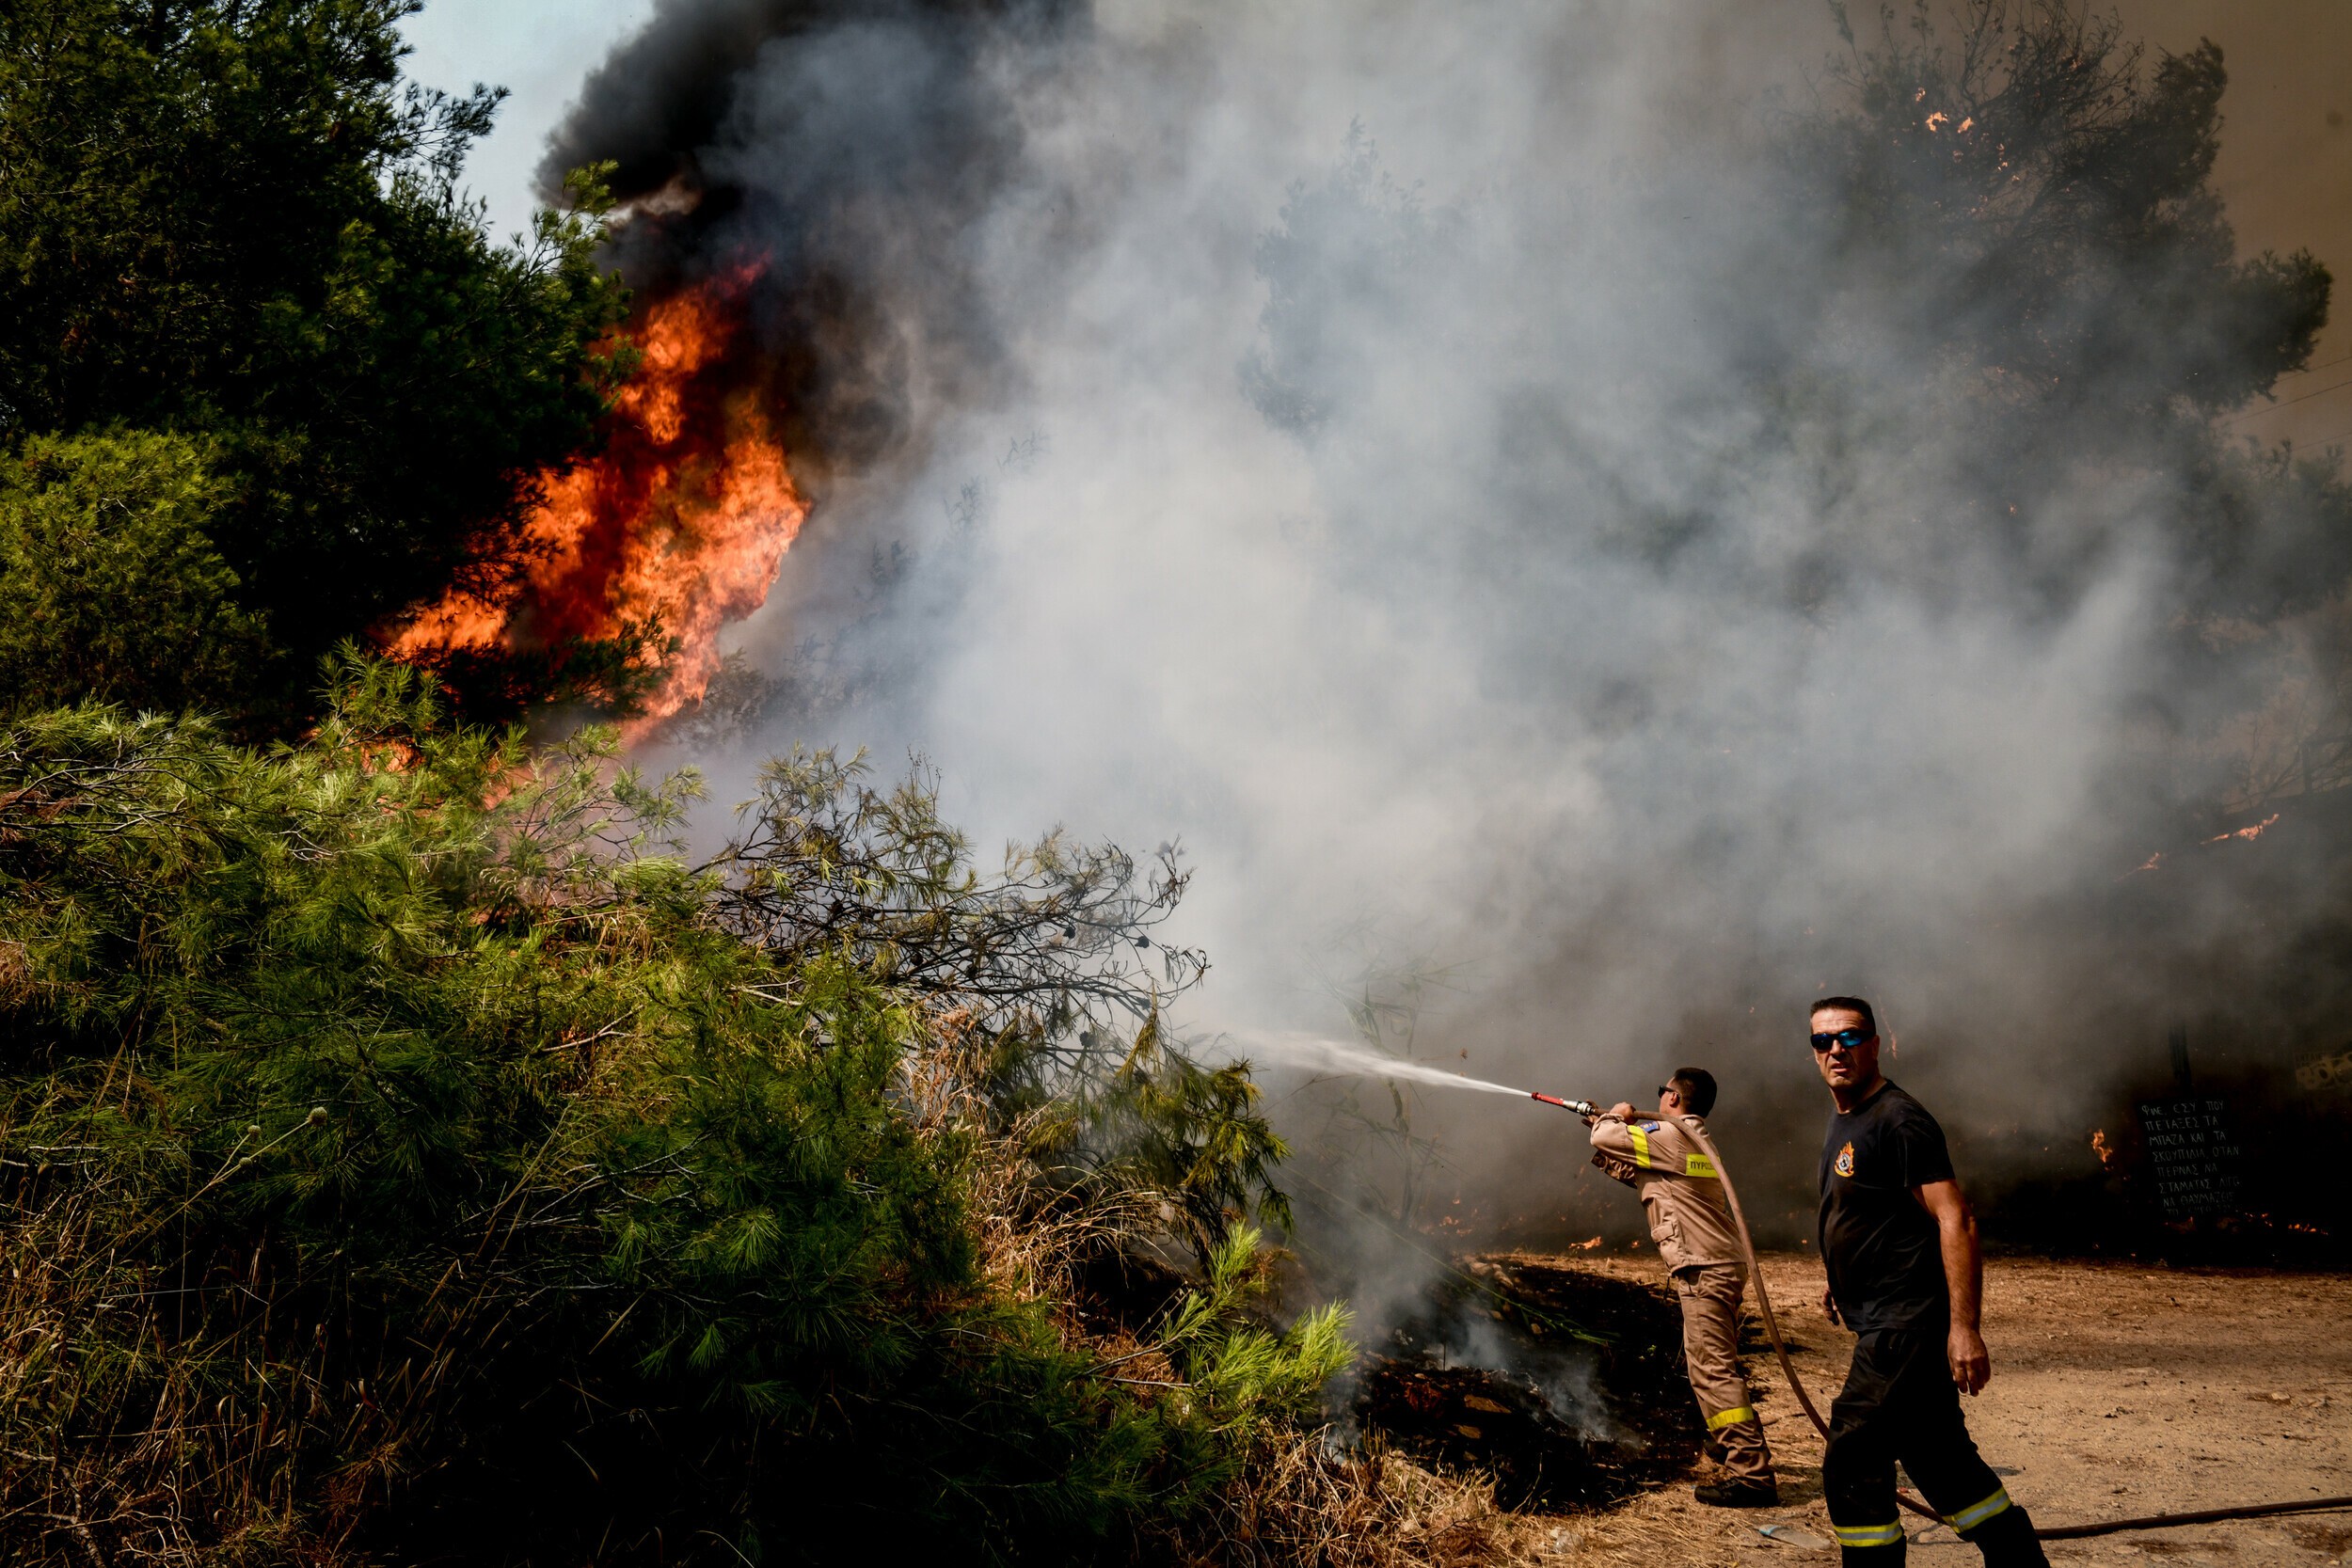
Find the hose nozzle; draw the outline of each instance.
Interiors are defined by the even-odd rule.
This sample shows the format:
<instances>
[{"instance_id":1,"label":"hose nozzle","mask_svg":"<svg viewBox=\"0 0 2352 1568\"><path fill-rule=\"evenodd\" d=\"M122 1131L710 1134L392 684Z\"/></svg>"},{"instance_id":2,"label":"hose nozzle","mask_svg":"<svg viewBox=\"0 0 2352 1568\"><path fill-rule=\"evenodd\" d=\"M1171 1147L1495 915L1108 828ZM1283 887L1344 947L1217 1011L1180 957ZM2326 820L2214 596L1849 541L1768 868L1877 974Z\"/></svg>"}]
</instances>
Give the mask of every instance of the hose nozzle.
<instances>
[{"instance_id":1,"label":"hose nozzle","mask_svg":"<svg viewBox=\"0 0 2352 1568\"><path fill-rule=\"evenodd\" d=\"M1531 1092L1530 1099L1567 1110L1580 1116L1590 1117L1597 1114L1600 1107L1588 1101L1565 1099L1538 1092Z\"/></svg>"}]
</instances>

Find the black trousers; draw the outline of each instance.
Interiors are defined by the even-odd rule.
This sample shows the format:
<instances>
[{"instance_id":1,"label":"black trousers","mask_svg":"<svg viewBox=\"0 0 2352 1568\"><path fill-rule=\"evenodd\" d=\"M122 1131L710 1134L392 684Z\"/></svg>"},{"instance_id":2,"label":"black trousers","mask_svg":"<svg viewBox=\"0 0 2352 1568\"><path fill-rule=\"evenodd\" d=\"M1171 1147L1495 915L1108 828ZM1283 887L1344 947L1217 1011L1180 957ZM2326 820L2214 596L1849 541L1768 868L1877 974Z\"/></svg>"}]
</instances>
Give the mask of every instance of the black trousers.
<instances>
[{"instance_id":1,"label":"black trousers","mask_svg":"<svg viewBox=\"0 0 2352 1568\"><path fill-rule=\"evenodd\" d=\"M1891 1568L1904 1560L1907 1541L1896 1498L1896 1464L1899 1461L1931 1505L1995 1568L2038 1568L2047 1562L2024 1509L2014 1505L1967 1433L1947 1356L1947 1326L1939 1322L1900 1329L1866 1331L1858 1338L1847 1382L1832 1406L1829 1441L1822 1468L1825 1499L1847 1568Z\"/></svg>"}]
</instances>

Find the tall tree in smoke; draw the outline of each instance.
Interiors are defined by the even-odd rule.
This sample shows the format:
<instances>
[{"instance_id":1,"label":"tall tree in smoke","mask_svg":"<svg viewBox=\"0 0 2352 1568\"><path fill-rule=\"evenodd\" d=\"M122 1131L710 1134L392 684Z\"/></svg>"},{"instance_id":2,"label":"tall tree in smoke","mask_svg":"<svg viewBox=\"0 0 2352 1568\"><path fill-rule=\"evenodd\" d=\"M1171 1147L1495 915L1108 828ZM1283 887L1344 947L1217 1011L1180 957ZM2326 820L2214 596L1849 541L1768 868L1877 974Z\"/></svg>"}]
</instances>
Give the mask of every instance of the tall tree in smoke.
<instances>
[{"instance_id":1,"label":"tall tree in smoke","mask_svg":"<svg viewBox=\"0 0 2352 1568\"><path fill-rule=\"evenodd\" d=\"M1859 271L1893 269L1917 280L1904 298L1914 324L1963 350L2001 403L2093 426L2185 409L2201 415L2236 404L2304 362L2327 316L2330 275L2309 252L2236 261L2233 233L2211 184L2227 71L2212 41L2147 68L2140 48L2122 40L2119 23L2058 7L2013 8L1997 0L1973 0L1960 34L1947 40L1921 20L1909 40L1884 16L1878 38L1839 64L1845 106L1797 126L1791 153L1817 172L1841 221L1830 248Z\"/></svg>"},{"instance_id":2,"label":"tall tree in smoke","mask_svg":"<svg viewBox=\"0 0 2352 1568\"><path fill-rule=\"evenodd\" d=\"M1921 0L1901 26L1890 6L1863 40L1834 7L1851 53L1836 65L1836 103L1790 125L1788 166L1819 196L1812 214L1826 219L1836 300L1867 295L1912 337L1911 361L1952 380L1978 436L1966 489L1979 499L1979 526L2013 532L2033 503L2091 461L2173 471L2184 483L2171 509L2195 602L2274 610L2324 596L2352 567L2352 515L2303 477L2227 461L2207 423L2305 364L2328 311L2331 275L2309 251L2240 260L2212 179L2228 72L2214 43L2149 63L2114 20L2068 4L1971 0L1948 29ZM2059 553L2079 562L2102 543L2088 534Z\"/></svg>"},{"instance_id":3,"label":"tall tree in smoke","mask_svg":"<svg viewBox=\"0 0 2352 1568\"><path fill-rule=\"evenodd\" d=\"M2088 507L2054 530L2051 504L2095 469L2150 479L2149 503L2164 513L2191 603L2272 612L2324 596L2352 570L2352 508L2317 472L2230 454L2209 422L2304 364L2328 314L2331 276L2309 252L2241 260L2211 181L2227 76L2216 45L2149 64L2117 26L2074 5L1974 0L1948 24L1922 2L1902 27L1887 7L1875 33L1850 41L1818 103L1773 119L1770 164L1754 182L1780 210L1755 215L1731 263L1686 281L1692 309L1728 348L1738 376L1693 396L1718 412L1762 414L1751 446L1724 459L1735 470L1821 458L1809 549L1787 589L1804 602L1883 572L1930 589L1930 562L1957 573L1963 557L1996 559L2062 606L2090 579L2118 536ZM1244 380L1269 420L1307 435L1366 392L1367 317L1410 334L1426 294L1470 290L1471 257L1448 236L1464 214L1431 212L1384 172L1368 144L1354 140L1330 179L1299 184L1258 255L1269 299ZM1932 514L1851 519L1840 484L1854 458L1890 440L1949 471L1914 476L1939 502ZM1629 516L1621 496L1597 508L1605 546L1662 562L1721 529L1707 508ZM1508 456L1531 490L1557 482L1545 471L1591 460L1528 397Z\"/></svg>"}]
</instances>

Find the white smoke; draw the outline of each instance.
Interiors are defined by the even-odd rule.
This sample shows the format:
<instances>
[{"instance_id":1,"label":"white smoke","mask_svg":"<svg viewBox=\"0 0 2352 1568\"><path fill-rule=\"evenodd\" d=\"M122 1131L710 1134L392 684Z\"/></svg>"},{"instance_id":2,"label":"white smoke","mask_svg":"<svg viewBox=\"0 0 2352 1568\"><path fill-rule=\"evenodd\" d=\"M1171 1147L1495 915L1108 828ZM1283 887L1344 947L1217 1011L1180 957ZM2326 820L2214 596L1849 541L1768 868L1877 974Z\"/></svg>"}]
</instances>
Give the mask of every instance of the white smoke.
<instances>
[{"instance_id":1,"label":"white smoke","mask_svg":"<svg viewBox=\"0 0 2352 1568\"><path fill-rule=\"evenodd\" d=\"M2057 1124L2112 1081L2117 1056L2072 1052L2093 1019L2161 1010L2122 985L2112 936L2078 911L2144 853L2114 782L2143 764L2134 725L2164 635L2175 566L2137 483L2090 471L1998 541L1950 529L1970 435L1947 384L1851 293L1826 314L1771 156L1776 102L1836 40L1813 6L1563 4L1530 0L1295 0L1281 6L1122 0L1039 53L1017 32L975 68L1019 118L1019 155L952 250L875 246L872 277L911 298L931 268L957 274L1000 361L983 400L910 383L916 438L829 493L743 646L771 669L825 634L888 674L755 745L841 744L935 762L955 817L990 842L1065 824L1087 837L1184 843L1198 869L1184 931L1216 964L1188 1022L1233 1037L1345 1032L1333 955L1453 967L1454 990L1419 1020L1418 1050L1451 1066L1609 1101L1687 1062L1716 1070L1732 1124L1760 1105L1810 1105L1803 1004L1823 990L1861 990L1884 1004L1907 1048L1894 1070L1959 1097L1978 1121ZM1466 1174L1570 1172L1556 1117L1431 1107ZM739 104L705 166L785 191L819 178L775 130L812 109ZM771 43L755 76L806 94L812 70L851 70L859 48ZM909 543L916 564L877 610L859 585L879 541ZM888 230L886 205L853 214L860 235ZM1765 358L1812 375L1758 377Z\"/></svg>"}]
</instances>

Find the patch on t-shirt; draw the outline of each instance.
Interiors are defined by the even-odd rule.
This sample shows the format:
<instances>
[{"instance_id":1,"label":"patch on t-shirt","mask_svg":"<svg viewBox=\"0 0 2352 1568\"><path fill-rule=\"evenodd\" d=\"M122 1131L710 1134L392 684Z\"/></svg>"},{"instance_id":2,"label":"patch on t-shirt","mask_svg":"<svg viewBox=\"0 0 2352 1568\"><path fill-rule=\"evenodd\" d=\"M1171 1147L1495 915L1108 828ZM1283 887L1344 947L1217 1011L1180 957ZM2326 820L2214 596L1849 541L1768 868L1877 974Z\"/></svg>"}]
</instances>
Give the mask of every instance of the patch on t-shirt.
<instances>
[{"instance_id":1,"label":"patch on t-shirt","mask_svg":"<svg viewBox=\"0 0 2352 1568\"><path fill-rule=\"evenodd\" d=\"M1854 1145L1849 1140L1836 1158L1834 1168L1836 1174L1842 1177L1851 1177L1854 1173Z\"/></svg>"}]
</instances>

